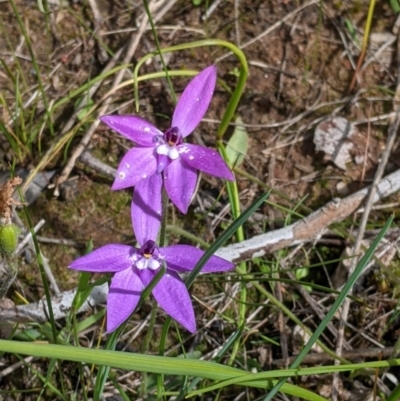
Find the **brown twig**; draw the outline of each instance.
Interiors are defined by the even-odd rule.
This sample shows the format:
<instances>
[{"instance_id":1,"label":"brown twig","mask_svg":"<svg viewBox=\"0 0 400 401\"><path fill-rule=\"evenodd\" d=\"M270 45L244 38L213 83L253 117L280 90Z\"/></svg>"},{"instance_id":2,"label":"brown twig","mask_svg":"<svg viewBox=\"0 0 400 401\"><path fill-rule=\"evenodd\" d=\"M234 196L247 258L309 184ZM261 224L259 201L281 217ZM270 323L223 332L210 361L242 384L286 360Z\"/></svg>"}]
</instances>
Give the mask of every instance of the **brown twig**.
<instances>
[{"instance_id":1,"label":"brown twig","mask_svg":"<svg viewBox=\"0 0 400 401\"><path fill-rule=\"evenodd\" d=\"M400 123L400 109L399 105L400 97L400 77L398 74L398 78L396 92L394 98L394 109L396 114L394 120L392 120L389 129L386 145L373 181L366 199L365 208L360 223L354 247L353 255L356 256L354 259L350 269L349 275L353 272L356 267L361 248L361 244L363 239L366 227L374 200L374 198L378 190L378 184L381 180L388 162L390 154L396 138ZM346 298L342 307L336 346L336 354L340 356L342 352L346 324L350 308L351 301L350 298ZM333 378L333 382L332 386L333 390L332 395L332 401L336 401L338 395L336 390L338 387L339 374L337 372ZM400 36L399 34L397 44L398 58L398 72L400 72Z\"/></svg>"},{"instance_id":2,"label":"brown twig","mask_svg":"<svg viewBox=\"0 0 400 401\"><path fill-rule=\"evenodd\" d=\"M370 186L343 199L336 198L307 217L289 226L264 234L258 235L248 240L219 249L215 255L236 263L261 257L287 247L315 240L321 236L327 229L329 225L342 220L353 214L358 208L362 206L369 192ZM0 317L5 320L18 321L22 322L27 320L46 321L48 316L44 311L46 307L45 302L41 301L27 305L19 306L15 308L0 310ZM378 185L373 201L377 202L400 190L400 169L382 180ZM64 318L76 293L76 289L61 294L58 298L51 300L56 318ZM106 301L109 286L105 284L94 289L88 300L82 307L82 311L91 309L95 305Z\"/></svg>"}]
</instances>

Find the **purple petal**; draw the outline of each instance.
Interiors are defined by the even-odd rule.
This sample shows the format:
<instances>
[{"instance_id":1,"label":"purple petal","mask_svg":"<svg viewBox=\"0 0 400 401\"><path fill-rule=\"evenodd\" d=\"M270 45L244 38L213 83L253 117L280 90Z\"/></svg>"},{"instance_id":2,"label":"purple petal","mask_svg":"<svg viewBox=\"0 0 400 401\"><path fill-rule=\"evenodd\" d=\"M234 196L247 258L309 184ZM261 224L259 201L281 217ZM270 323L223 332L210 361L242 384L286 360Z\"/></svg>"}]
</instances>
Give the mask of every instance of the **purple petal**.
<instances>
[{"instance_id":1,"label":"purple petal","mask_svg":"<svg viewBox=\"0 0 400 401\"><path fill-rule=\"evenodd\" d=\"M178 158L167 167L164 172L164 185L167 193L170 199L181 212L185 214L187 213L188 207L191 201L196 187L197 179L197 172L189 166L186 165Z\"/></svg>"},{"instance_id":2,"label":"purple petal","mask_svg":"<svg viewBox=\"0 0 400 401\"><path fill-rule=\"evenodd\" d=\"M137 305L144 287L139 277L135 274L131 268L126 269L115 274L111 281L110 289L107 300L107 332L110 333L120 326L133 312Z\"/></svg>"},{"instance_id":3,"label":"purple petal","mask_svg":"<svg viewBox=\"0 0 400 401\"><path fill-rule=\"evenodd\" d=\"M160 248L160 254L166 258L167 268L175 271L179 273L193 270L196 265L204 253L202 250L188 245L175 245L164 248ZM222 272L230 270L234 268L234 264L224 259L217 256L212 256L201 270L202 273L207 273Z\"/></svg>"},{"instance_id":4,"label":"purple petal","mask_svg":"<svg viewBox=\"0 0 400 401\"><path fill-rule=\"evenodd\" d=\"M162 179L161 174L156 173L147 179L143 180L136 185L132 201L131 214L133 226L137 242L142 246L146 241L151 240L156 241L160 227L162 210L161 195Z\"/></svg>"},{"instance_id":5,"label":"purple petal","mask_svg":"<svg viewBox=\"0 0 400 401\"><path fill-rule=\"evenodd\" d=\"M180 156L184 162L194 169L199 170L214 176L233 181L235 179L233 174L225 162L216 150L197 145L185 143L178 146L178 149Z\"/></svg>"},{"instance_id":6,"label":"purple petal","mask_svg":"<svg viewBox=\"0 0 400 401\"><path fill-rule=\"evenodd\" d=\"M136 249L128 245L110 244L99 248L87 255L85 255L72 262L69 266L69 268L82 271L101 272L117 272L129 268L132 264L131 258L134 253L136 253Z\"/></svg>"},{"instance_id":7,"label":"purple petal","mask_svg":"<svg viewBox=\"0 0 400 401\"><path fill-rule=\"evenodd\" d=\"M136 147L129 150L122 159L119 165L115 179L111 189L114 190L118 190L123 189L137 185L142 180L150 176L156 172L157 166L157 160L154 154L154 148L146 148Z\"/></svg>"},{"instance_id":8,"label":"purple petal","mask_svg":"<svg viewBox=\"0 0 400 401\"><path fill-rule=\"evenodd\" d=\"M162 309L169 315L189 331L193 334L196 330L196 324L193 307L191 301L187 288L180 278L178 274L172 271L167 271L152 291L154 297ZM155 273L146 269L138 272L145 287L149 284Z\"/></svg>"},{"instance_id":9,"label":"purple petal","mask_svg":"<svg viewBox=\"0 0 400 401\"><path fill-rule=\"evenodd\" d=\"M215 86L217 73L216 72L216 66L210 66L203 70L195 77L194 77L186 87L178 102L173 115L171 127L177 127L184 138L193 131L200 122L208 108L212 98Z\"/></svg>"},{"instance_id":10,"label":"purple petal","mask_svg":"<svg viewBox=\"0 0 400 401\"><path fill-rule=\"evenodd\" d=\"M162 136L163 134L154 126L145 120L139 117L127 115L108 115L100 117L100 120L120 134L141 146L154 147L155 143L154 136Z\"/></svg>"}]
</instances>

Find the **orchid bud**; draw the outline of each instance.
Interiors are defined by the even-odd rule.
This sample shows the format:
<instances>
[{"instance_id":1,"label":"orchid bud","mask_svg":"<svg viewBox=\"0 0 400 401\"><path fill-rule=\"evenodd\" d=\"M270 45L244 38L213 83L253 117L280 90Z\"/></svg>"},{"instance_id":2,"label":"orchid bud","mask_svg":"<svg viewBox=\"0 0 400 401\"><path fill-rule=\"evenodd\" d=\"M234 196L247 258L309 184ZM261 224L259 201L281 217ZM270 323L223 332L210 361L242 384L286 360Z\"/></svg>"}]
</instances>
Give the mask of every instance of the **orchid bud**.
<instances>
[{"instance_id":1,"label":"orchid bud","mask_svg":"<svg viewBox=\"0 0 400 401\"><path fill-rule=\"evenodd\" d=\"M18 235L20 231L14 224L8 224L10 225L0 226L0 253L7 255L12 253L16 250L18 243Z\"/></svg>"}]
</instances>

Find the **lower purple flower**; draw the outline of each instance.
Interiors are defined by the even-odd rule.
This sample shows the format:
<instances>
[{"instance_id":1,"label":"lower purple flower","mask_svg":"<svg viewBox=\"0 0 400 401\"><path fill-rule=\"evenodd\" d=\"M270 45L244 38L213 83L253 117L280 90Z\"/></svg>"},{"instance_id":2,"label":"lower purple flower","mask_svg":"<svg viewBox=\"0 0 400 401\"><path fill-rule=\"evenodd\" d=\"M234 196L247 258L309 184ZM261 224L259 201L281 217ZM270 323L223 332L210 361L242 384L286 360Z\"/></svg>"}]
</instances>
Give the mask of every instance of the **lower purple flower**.
<instances>
[{"instance_id":1,"label":"lower purple flower","mask_svg":"<svg viewBox=\"0 0 400 401\"><path fill-rule=\"evenodd\" d=\"M111 281L107 302L107 332L112 332L122 324L134 311L139 301L142 291L152 280L164 262L167 271L154 288L152 294L162 309L190 332L196 332L196 323L193 308L187 288L178 273L191 271L195 266L203 254L203 251L189 245L174 245L160 249L154 241L148 239L140 249L126 245L112 244L104 246L74 261L69 267L76 270L95 272L110 272L115 274ZM216 256L212 256L202 269L203 273L223 272L233 268L234 264Z\"/></svg>"}]
</instances>

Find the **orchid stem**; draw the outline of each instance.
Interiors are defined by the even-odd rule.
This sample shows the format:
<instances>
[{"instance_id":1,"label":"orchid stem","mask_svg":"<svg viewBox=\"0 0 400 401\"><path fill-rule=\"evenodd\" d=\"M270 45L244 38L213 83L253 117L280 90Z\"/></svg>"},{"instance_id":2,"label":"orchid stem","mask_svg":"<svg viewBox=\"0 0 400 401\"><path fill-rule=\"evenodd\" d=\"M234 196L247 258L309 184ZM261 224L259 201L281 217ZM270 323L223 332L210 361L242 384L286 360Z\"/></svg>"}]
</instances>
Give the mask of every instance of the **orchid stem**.
<instances>
[{"instance_id":1,"label":"orchid stem","mask_svg":"<svg viewBox=\"0 0 400 401\"><path fill-rule=\"evenodd\" d=\"M155 322L157 313L157 303L154 299L151 303L152 304L151 309L150 318L148 328L143 344L141 351L142 354L148 354L150 343L150 341L153 335ZM141 396L144 396L146 394L147 386L147 379L148 377L146 372L143 372L143 378L141 386Z\"/></svg>"},{"instance_id":2,"label":"orchid stem","mask_svg":"<svg viewBox=\"0 0 400 401\"><path fill-rule=\"evenodd\" d=\"M168 201L168 197L164 188L163 186L162 188L162 218L160 232L159 241L159 245L160 247L164 247L166 242L166 237L167 221Z\"/></svg>"}]
</instances>

